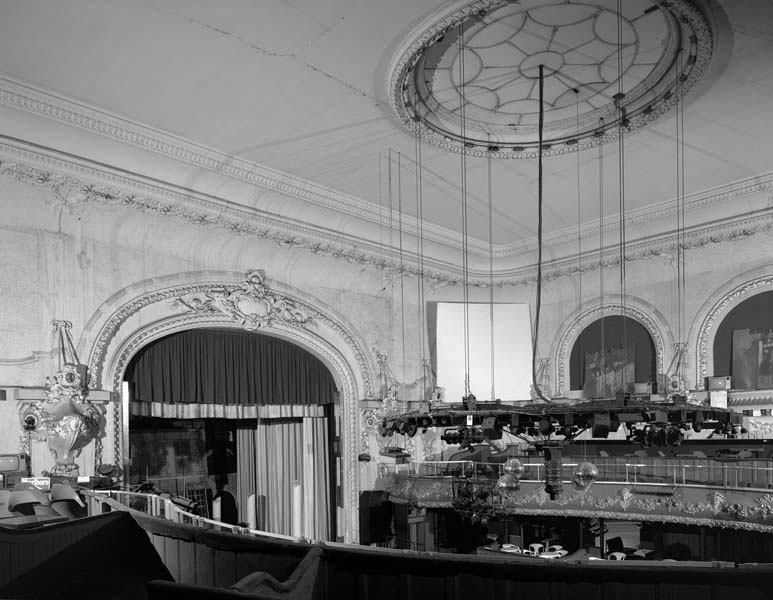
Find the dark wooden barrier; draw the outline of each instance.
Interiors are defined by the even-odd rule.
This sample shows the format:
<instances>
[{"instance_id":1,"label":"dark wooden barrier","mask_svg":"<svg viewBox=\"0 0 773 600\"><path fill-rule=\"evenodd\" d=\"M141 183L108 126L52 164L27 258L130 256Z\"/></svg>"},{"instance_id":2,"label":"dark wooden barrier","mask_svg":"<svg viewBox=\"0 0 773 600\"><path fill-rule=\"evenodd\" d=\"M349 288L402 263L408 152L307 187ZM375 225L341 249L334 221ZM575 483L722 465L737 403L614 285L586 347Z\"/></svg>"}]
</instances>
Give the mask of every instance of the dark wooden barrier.
<instances>
[{"instance_id":1,"label":"dark wooden barrier","mask_svg":"<svg viewBox=\"0 0 773 600\"><path fill-rule=\"evenodd\" d=\"M290 542L269 538L239 535L196 527L192 525L180 524L132 511L133 517L148 534L154 547L174 578L176 582L221 587L227 587L254 571L264 571L281 580L287 579L307 552L309 545Z\"/></svg>"},{"instance_id":2,"label":"dark wooden barrier","mask_svg":"<svg viewBox=\"0 0 773 600\"><path fill-rule=\"evenodd\" d=\"M86 519L76 522L66 522L48 526L44 529L18 530L0 528L0 589L7 584L35 566L43 562L64 549L95 532L116 519L114 515L104 518Z\"/></svg>"},{"instance_id":3,"label":"dark wooden barrier","mask_svg":"<svg viewBox=\"0 0 773 600\"><path fill-rule=\"evenodd\" d=\"M145 515L136 511L125 511L135 529L145 540L147 552L161 558L174 579L183 586L226 588L252 572L262 571L281 581L286 580L312 547L322 549L316 598L357 598L369 600L419 598L466 600L483 598L566 599L684 600L691 597L706 600L753 600L770 598L773 587L773 566L722 568L717 564L664 563L647 561L593 562L581 563L528 558L492 558L475 556L411 552L334 544L310 544L207 530ZM118 552L125 543L121 537L116 537L103 552ZM122 560L128 565L142 557L124 552ZM90 527L91 518L72 522L71 526ZM56 530L46 528L38 533L42 538L50 534L56 536ZM31 576L37 575L38 568L28 571ZM95 546L90 552L100 552Z\"/></svg>"},{"instance_id":4,"label":"dark wooden barrier","mask_svg":"<svg viewBox=\"0 0 773 600\"><path fill-rule=\"evenodd\" d=\"M55 600L97 598L141 599L146 597L145 586L149 580L170 580L171 576L157 555L143 530L128 513L114 513L69 521L64 523L26 530L10 530L0 528L0 554L8 559L0 569L4 582L0 587L0 599L29 598Z\"/></svg>"},{"instance_id":5,"label":"dark wooden barrier","mask_svg":"<svg viewBox=\"0 0 773 600\"><path fill-rule=\"evenodd\" d=\"M435 598L465 600L485 598L559 599L596 600L618 598L629 600L682 600L697 598L704 600L770 598L773 584L773 566L763 566L752 568L713 568L709 562L702 566L644 561L596 561L584 563L571 563L541 559L496 559L467 555L434 554L405 551L400 553L374 549L342 548L325 548L325 569L328 597L374 599Z\"/></svg>"}]
</instances>

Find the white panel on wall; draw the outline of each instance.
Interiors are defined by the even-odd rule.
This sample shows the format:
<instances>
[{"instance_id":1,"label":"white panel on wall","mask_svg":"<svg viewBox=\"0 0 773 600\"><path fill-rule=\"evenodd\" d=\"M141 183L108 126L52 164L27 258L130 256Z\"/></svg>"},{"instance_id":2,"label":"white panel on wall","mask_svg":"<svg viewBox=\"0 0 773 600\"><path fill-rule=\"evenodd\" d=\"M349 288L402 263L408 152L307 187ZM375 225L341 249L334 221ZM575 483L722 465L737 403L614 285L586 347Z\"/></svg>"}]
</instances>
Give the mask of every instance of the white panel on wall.
<instances>
[{"instance_id":1,"label":"white panel on wall","mask_svg":"<svg viewBox=\"0 0 773 600\"><path fill-rule=\"evenodd\" d=\"M493 324L494 350L494 392L503 402L530 399L532 347L530 313L528 304L495 303L494 307ZM464 303L437 303L437 384L445 389L445 402L460 402L464 393L465 356ZM469 303L469 314L470 391L481 401L491 400L491 305L487 303Z\"/></svg>"}]
</instances>

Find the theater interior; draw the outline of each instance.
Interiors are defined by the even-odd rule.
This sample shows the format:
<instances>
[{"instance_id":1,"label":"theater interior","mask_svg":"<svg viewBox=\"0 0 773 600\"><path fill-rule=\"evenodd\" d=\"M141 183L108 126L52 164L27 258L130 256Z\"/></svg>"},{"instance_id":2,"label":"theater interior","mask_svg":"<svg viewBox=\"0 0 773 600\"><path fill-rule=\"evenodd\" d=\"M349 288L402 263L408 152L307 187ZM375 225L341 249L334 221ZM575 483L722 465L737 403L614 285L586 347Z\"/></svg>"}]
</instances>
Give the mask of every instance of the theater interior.
<instances>
[{"instance_id":1,"label":"theater interior","mask_svg":"<svg viewBox=\"0 0 773 600\"><path fill-rule=\"evenodd\" d=\"M763 0L227 0L23 0L0 5L0 598L464 598L472 596L543 599L769 598L773 583L773 102L773 3Z\"/></svg>"}]
</instances>

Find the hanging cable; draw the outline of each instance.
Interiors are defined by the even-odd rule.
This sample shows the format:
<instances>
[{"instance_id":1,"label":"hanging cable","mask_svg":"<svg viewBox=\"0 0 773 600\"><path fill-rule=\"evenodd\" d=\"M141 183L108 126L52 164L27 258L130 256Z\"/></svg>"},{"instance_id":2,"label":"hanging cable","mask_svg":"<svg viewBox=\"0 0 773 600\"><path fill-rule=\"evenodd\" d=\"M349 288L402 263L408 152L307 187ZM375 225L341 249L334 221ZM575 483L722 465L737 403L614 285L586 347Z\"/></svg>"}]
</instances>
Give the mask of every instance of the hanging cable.
<instances>
[{"instance_id":1,"label":"hanging cable","mask_svg":"<svg viewBox=\"0 0 773 600\"><path fill-rule=\"evenodd\" d=\"M541 387L537 382L537 370L536 366L541 306L542 285L543 221L543 155L544 113L544 66L540 63L539 68L539 111L538 134L538 221L537 244L538 248L537 271L537 290L536 295L534 329L532 344L532 383L536 396L546 402L550 402L543 394Z\"/></svg>"},{"instance_id":2,"label":"hanging cable","mask_svg":"<svg viewBox=\"0 0 773 600\"><path fill-rule=\"evenodd\" d=\"M623 334L623 350L624 364L628 363L626 304L626 240L625 217L625 172L624 149L624 133L627 120L626 111L623 102L625 95L623 91L623 27L622 0L617 0L617 41L618 93L614 96L618 111L618 131L619 213L619 257L620 267L619 271L620 279L620 305Z\"/></svg>"},{"instance_id":3,"label":"hanging cable","mask_svg":"<svg viewBox=\"0 0 773 600\"><path fill-rule=\"evenodd\" d=\"M404 277L405 273L404 264L403 237L403 219L402 196L402 185L401 176L402 172L401 161L401 153L397 151L397 186L398 208L398 229L400 284L400 307L402 356L401 360L402 366L401 388L404 405L404 412L407 412L407 398L405 394L406 376L406 340L405 317L405 300Z\"/></svg>"},{"instance_id":4,"label":"hanging cable","mask_svg":"<svg viewBox=\"0 0 773 600\"><path fill-rule=\"evenodd\" d=\"M601 312L600 325L600 343L599 362L598 366L601 373L604 374L605 352L606 352L605 339L604 289L603 256L604 212L604 162L603 147L605 131L604 130L605 124L603 118L599 118L599 131L598 132L600 139L598 153L599 177L599 299L599 304Z\"/></svg>"},{"instance_id":5,"label":"hanging cable","mask_svg":"<svg viewBox=\"0 0 773 600\"><path fill-rule=\"evenodd\" d=\"M418 121L414 129L414 147L416 170L415 168L416 202L416 226L418 237L417 243L418 265L417 297L419 325L418 329L421 372L423 379L427 375L425 334L426 328L425 324L426 314L424 280L424 245L423 214L422 169L421 140L420 142ZM428 386L430 382L425 379L420 400L426 400Z\"/></svg>"},{"instance_id":6,"label":"hanging cable","mask_svg":"<svg viewBox=\"0 0 773 600\"><path fill-rule=\"evenodd\" d=\"M469 289L468 241L467 188L466 137L466 107L464 45L464 33L463 24L460 22L458 39L459 59L459 83L460 118L461 132L460 165L462 220L462 255L464 319L464 384L465 396L470 396L470 346Z\"/></svg>"},{"instance_id":7,"label":"hanging cable","mask_svg":"<svg viewBox=\"0 0 773 600\"><path fill-rule=\"evenodd\" d=\"M581 211L580 169L579 134L579 89L574 87L576 110L576 180L577 202L577 245L578 278L578 307L581 308L583 301L583 290L582 283L583 277L582 252L581 229L582 218ZM584 364L583 337L581 334L578 339L580 361L580 365ZM584 381L584 373L580 373L579 381L581 382L581 388Z\"/></svg>"},{"instance_id":8,"label":"hanging cable","mask_svg":"<svg viewBox=\"0 0 773 600\"><path fill-rule=\"evenodd\" d=\"M390 252L390 256L393 256L394 242L393 243L394 227L394 206L393 183L393 165L392 148L388 148L388 166L387 170L388 182L388 241ZM394 277L390 275L389 280L390 307L389 314L390 352L396 355L395 344L395 320L394 316L395 298L395 292Z\"/></svg>"},{"instance_id":9,"label":"hanging cable","mask_svg":"<svg viewBox=\"0 0 773 600\"><path fill-rule=\"evenodd\" d=\"M677 296L677 327L678 341L676 359L676 373L679 377L683 377L685 337L684 327L685 323L685 284L686 286L684 263L684 181L684 112L682 96L682 50L680 49L677 55L676 64L676 139L676 207L677 221L676 244Z\"/></svg>"},{"instance_id":10,"label":"hanging cable","mask_svg":"<svg viewBox=\"0 0 773 600\"><path fill-rule=\"evenodd\" d=\"M493 261L493 217L492 194L492 159L489 153L487 160L488 208L489 232L488 230L489 240L489 309L490 331L490 355L491 401L496 402L495 377L495 352L494 329L494 284Z\"/></svg>"}]
</instances>

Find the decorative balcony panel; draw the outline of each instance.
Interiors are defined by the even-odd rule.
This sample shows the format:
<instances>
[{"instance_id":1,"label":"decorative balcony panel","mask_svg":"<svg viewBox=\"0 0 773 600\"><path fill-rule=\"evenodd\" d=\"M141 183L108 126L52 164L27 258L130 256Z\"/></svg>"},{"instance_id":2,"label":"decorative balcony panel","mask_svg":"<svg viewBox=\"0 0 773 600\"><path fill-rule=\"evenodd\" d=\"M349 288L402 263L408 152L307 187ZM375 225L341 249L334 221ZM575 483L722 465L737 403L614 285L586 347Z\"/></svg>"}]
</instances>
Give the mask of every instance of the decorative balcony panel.
<instances>
[{"instance_id":1,"label":"decorative balcony panel","mask_svg":"<svg viewBox=\"0 0 773 600\"><path fill-rule=\"evenodd\" d=\"M453 508L475 518L514 515L597 518L654 522L663 522L764 532L773 532L773 494L767 490L734 488L716 486L674 485L639 483L598 482L586 491L574 491L567 481L563 493L551 500L542 481L522 481L519 492L505 499L498 492L495 479L440 476L436 477L394 474L388 489L392 501L427 508Z\"/></svg>"}]
</instances>

